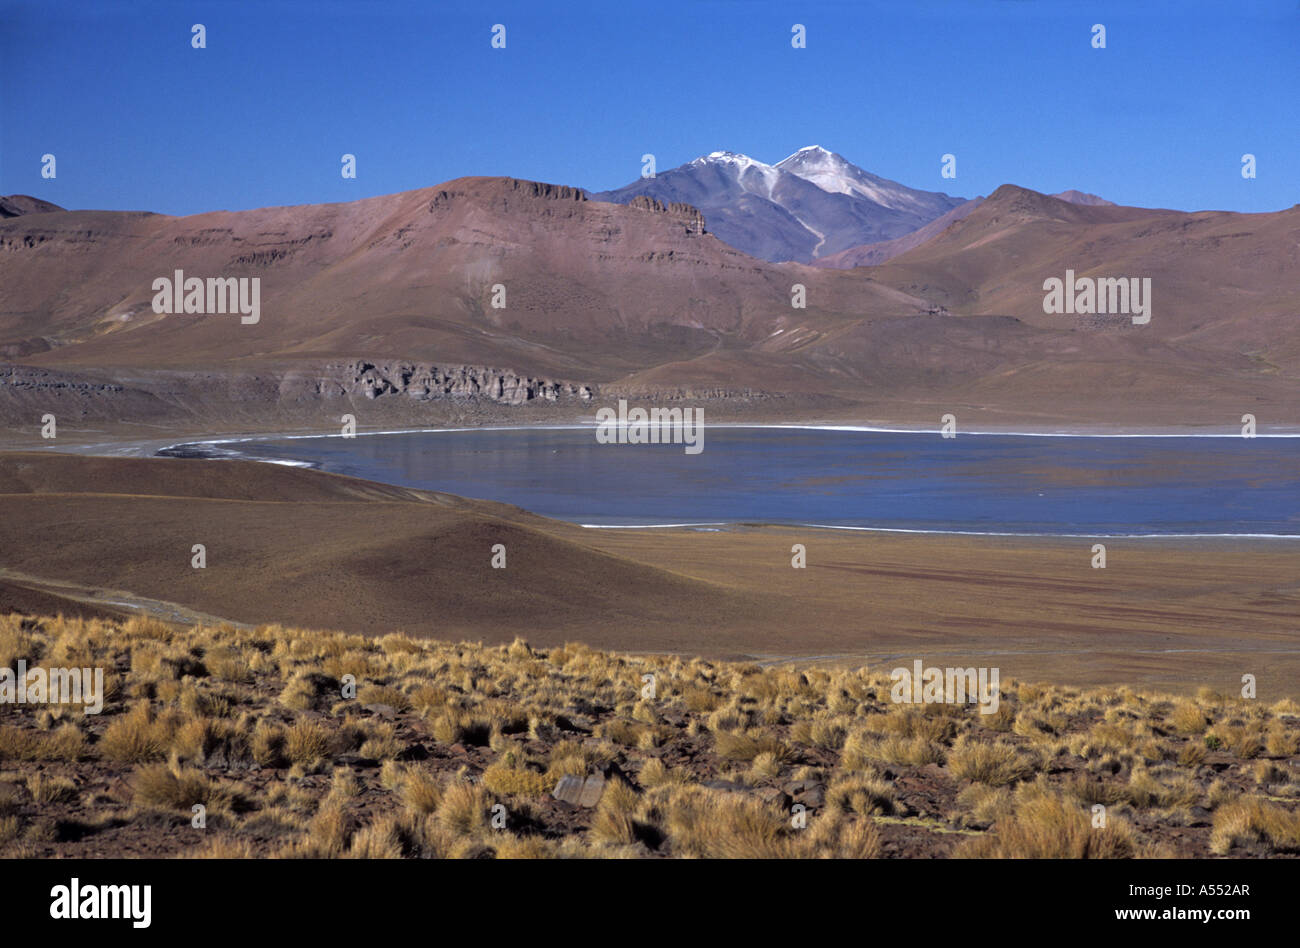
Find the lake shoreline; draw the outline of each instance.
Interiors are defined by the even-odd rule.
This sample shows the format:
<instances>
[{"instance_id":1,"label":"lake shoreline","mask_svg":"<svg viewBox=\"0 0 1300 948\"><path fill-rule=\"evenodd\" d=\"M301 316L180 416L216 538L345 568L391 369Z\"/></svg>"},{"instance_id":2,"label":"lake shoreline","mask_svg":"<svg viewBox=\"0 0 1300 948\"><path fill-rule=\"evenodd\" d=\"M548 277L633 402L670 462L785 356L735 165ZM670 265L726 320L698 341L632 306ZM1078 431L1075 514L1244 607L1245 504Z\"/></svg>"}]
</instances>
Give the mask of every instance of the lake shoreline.
<instances>
[{"instance_id":1,"label":"lake shoreline","mask_svg":"<svg viewBox=\"0 0 1300 948\"><path fill-rule=\"evenodd\" d=\"M34 425L28 430L0 429L0 451L61 451L96 456L149 457L164 449L188 444L227 444L255 441L342 437L339 426L320 428L271 424L250 428L223 429L215 426L146 426L161 429L159 433L145 435L138 426L113 426L91 431L62 428L56 441L41 439L39 426ZM1057 438L1241 438L1240 426L1133 424L1106 425L1084 424L1035 425L1031 424L983 425L967 432L958 423L957 438L991 436ZM939 435L939 426L920 427L914 422L862 422L814 418L806 420L705 421L705 430L738 428L841 431ZM592 430L593 436L598 423L593 413L564 421L549 420L530 424L480 424L359 427L355 436L479 431L542 430ZM1300 424L1259 425L1255 438L1300 438Z\"/></svg>"},{"instance_id":2,"label":"lake shoreline","mask_svg":"<svg viewBox=\"0 0 1300 948\"><path fill-rule=\"evenodd\" d=\"M713 450L688 462L660 446L631 445L632 455L597 449L586 425L429 428L366 432L351 440L342 434L211 438L169 445L156 453L168 457L243 460L314 469L390 484L495 500L590 529L710 531L764 524L831 530L947 535L1113 539L1172 538L1295 541L1300 531L1285 496L1300 480L1300 465L1286 436L1261 439L1252 448L1226 436L1162 434L1157 436L976 432L951 440L936 437L937 432L860 426L723 424L710 427ZM1215 495L1232 499L1222 510Z\"/></svg>"}]
</instances>

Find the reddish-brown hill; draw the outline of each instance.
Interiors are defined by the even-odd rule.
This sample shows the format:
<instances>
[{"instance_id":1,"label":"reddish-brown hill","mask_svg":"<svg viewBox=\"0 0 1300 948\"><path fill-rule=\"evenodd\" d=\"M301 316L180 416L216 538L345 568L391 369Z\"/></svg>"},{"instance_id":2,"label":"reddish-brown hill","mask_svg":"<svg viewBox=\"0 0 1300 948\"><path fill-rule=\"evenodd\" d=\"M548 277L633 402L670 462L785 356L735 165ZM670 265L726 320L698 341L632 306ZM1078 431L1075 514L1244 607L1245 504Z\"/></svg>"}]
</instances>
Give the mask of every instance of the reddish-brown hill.
<instances>
[{"instance_id":1,"label":"reddish-brown hill","mask_svg":"<svg viewBox=\"0 0 1300 948\"><path fill-rule=\"evenodd\" d=\"M134 386L121 414L161 398L163 416L187 400L161 390L156 372L170 369L169 380L259 372L256 391L230 395L248 405L333 391L345 397L428 396L403 385L409 366L494 366L445 391L518 391L549 390L535 379L568 379L600 395L723 397L745 394L827 397L845 413L880 420L967 408L1017 419L1208 424L1257 408L1279 423L1297 419L1300 207L1270 214L1194 213L1075 203L1007 185L928 240L879 266L832 270L754 260L715 239L694 208L643 201L626 206L590 201L578 189L505 178L465 178L440 186L353 202L172 217L143 213L81 211L28 214L0 221L0 352L20 366L7 394L28 414L54 383L31 372L105 374ZM1152 322L1044 314L1042 281L1070 269L1080 276L1151 278ZM152 282L178 269L197 277L260 277L261 322L244 326L236 316L155 315ZM344 359L352 376L316 384ZM790 305L794 284L806 287L806 308ZM377 361L387 380L353 369ZM495 286L505 287L506 307L491 306Z\"/></svg>"}]
</instances>

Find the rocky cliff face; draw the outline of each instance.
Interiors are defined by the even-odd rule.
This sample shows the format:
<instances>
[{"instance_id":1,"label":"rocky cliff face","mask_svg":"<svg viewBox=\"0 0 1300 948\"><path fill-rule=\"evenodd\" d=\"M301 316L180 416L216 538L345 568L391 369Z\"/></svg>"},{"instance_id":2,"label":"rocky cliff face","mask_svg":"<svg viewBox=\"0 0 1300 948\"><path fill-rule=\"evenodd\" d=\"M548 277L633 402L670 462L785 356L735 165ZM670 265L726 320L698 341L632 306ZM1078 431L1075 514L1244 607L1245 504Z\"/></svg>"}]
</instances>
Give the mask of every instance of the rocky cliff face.
<instances>
[{"instance_id":1,"label":"rocky cliff face","mask_svg":"<svg viewBox=\"0 0 1300 948\"><path fill-rule=\"evenodd\" d=\"M320 364L232 371L144 370L131 372L129 381L119 381L104 369L82 372L0 363L0 428L22 429L37 439L44 414L53 413L60 424L60 437L69 436L89 423L117 420L154 425L199 426L216 430L319 426L323 416L333 420L339 411L363 410L366 424L480 423L511 417L522 410L531 419L584 412L599 392L595 385L534 376L486 366L352 360Z\"/></svg>"},{"instance_id":2,"label":"rocky cliff face","mask_svg":"<svg viewBox=\"0 0 1300 948\"><path fill-rule=\"evenodd\" d=\"M100 375L88 375L28 366L0 364L0 425L29 428L37 432L46 413L54 413L60 425L82 421L100 421L128 416L143 422L155 422L168 412L168 407L154 392L140 386L120 383Z\"/></svg>"},{"instance_id":3,"label":"rocky cliff face","mask_svg":"<svg viewBox=\"0 0 1300 948\"><path fill-rule=\"evenodd\" d=\"M508 405L520 405L539 399L553 402L570 399L589 401L596 392L591 385L518 375L510 370L478 366L444 366L401 362L377 363L358 361L340 366L331 366L332 371L341 368L339 395L360 395L373 400L395 395L417 400L443 399L482 399ZM329 393L328 383L322 382L324 395Z\"/></svg>"},{"instance_id":4,"label":"rocky cliff face","mask_svg":"<svg viewBox=\"0 0 1300 948\"><path fill-rule=\"evenodd\" d=\"M701 236L707 233L704 216L698 209L688 203L676 202L664 203L648 195L638 195L628 202L629 207L667 215L681 223L687 236Z\"/></svg>"}]
</instances>

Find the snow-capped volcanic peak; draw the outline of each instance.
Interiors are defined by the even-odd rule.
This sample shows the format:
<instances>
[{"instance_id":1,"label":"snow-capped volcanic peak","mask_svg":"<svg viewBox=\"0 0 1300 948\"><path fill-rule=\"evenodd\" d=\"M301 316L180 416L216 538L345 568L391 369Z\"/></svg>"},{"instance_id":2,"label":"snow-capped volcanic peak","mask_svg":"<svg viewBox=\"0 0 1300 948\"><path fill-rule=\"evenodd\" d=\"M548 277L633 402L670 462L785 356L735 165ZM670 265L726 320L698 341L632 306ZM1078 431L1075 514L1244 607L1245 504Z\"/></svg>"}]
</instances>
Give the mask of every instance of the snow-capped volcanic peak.
<instances>
[{"instance_id":1,"label":"snow-capped volcanic peak","mask_svg":"<svg viewBox=\"0 0 1300 948\"><path fill-rule=\"evenodd\" d=\"M886 241L914 232L964 203L964 199L936 192L916 190L865 171L825 148L810 144L774 165L728 150L712 151L684 164L614 190L588 194L596 200L626 203L644 195L666 203L689 203L701 211L718 239L748 254L768 260L806 262L860 246Z\"/></svg>"},{"instance_id":2,"label":"snow-capped volcanic peak","mask_svg":"<svg viewBox=\"0 0 1300 948\"><path fill-rule=\"evenodd\" d=\"M770 197L772 189L780 175L780 171L776 167L753 159L746 155L729 151L714 151L691 162L691 165L721 165L725 167L744 190Z\"/></svg>"},{"instance_id":3,"label":"snow-capped volcanic peak","mask_svg":"<svg viewBox=\"0 0 1300 948\"><path fill-rule=\"evenodd\" d=\"M841 164L849 164L846 160L837 154L817 145L803 147L783 161L781 164L798 158L801 162L837 162Z\"/></svg>"},{"instance_id":4,"label":"snow-capped volcanic peak","mask_svg":"<svg viewBox=\"0 0 1300 948\"><path fill-rule=\"evenodd\" d=\"M810 180L816 177L825 178L830 184L837 180L842 182L852 177L852 171L860 171L841 156L819 146L805 146L776 164L776 167ZM846 190L839 193L851 193ZM835 190L823 186L827 190Z\"/></svg>"},{"instance_id":5,"label":"snow-capped volcanic peak","mask_svg":"<svg viewBox=\"0 0 1300 948\"><path fill-rule=\"evenodd\" d=\"M899 208L908 207L913 203L908 189L863 171L839 155L817 145L804 147L775 165L777 169L796 175L816 185L827 192L863 197L887 207Z\"/></svg>"},{"instance_id":6,"label":"snow-capped volcanic peak","mask_svg":"<svg viewBox=\"0 0 1300 948\"><path fill-rule=\"evenodd\" d=\"M763 168L771 167L746 155L729 151L714 151L691 162L691 164L718 163L723 163L736 166L742 169L752 166L759 166Z\"/></svg>"}]
</instances>

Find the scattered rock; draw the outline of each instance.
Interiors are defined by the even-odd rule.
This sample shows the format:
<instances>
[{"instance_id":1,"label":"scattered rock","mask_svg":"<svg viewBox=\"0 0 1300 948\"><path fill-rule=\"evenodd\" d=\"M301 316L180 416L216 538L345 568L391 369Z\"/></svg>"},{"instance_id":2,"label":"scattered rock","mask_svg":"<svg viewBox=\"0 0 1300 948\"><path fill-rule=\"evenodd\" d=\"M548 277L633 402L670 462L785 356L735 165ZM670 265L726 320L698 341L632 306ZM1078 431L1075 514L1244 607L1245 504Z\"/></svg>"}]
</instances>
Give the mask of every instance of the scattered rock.
<instances>
[{"instance_id":1,"label":"scattered rock","mask_svg":"<svg viewBox=\"0 0 1300 948\"><path fill-rule=\"evenodd\" d=\"M580 799L584 783L583 779L572 775L562 776L552 792L553 797L560 801L576 805Z\"/></svg>"},{"instance_id":2,"label":"scattered rock","mask_svg":"<svg viewBox=\"0 0 1300 948\"><path fill-rule=\"evenodd\" d=\"M604 775L594 774L584 779L570 774L561 777L552 793L553 797L563 802L590 808L597 805L603 793L606 782Z\"/></svg>"},{"instance_id":3,"label":"scattered rock","mask_svg":"<svg viewBox=\"0 0 1300 948\"><path fill-rule=\"evenodd\" d=\"M560 729L589 734L594 730L595 722L587 716L571 712L556 716L556 724Z\"/></svg>"},{"instance_id":4,"label":"scattered rock","mask_svg":"<svg viewBox=\"0 0 1300 948\"><path fill-rule=\"evenodd\" d=\"M702 781L701 786L711 789L723 791L736 792L746 792L750 789L743 784L726 780L714 779L715 780Z\"/></svg>"},{"instance_id":5,"label":"scattered rock","mask_svg":"<svg viewBox=\"0 0 1300 948\"><path fill-rule=\"evenodd\" d=\"M396 755L395 759L401 761L425 760L429 758L430 754L423 744L416 742L410 742Z\"/></svg>"},{"instance_id":6,"label":"scattered rock","mask_svg":"<svg viewBox=\"0 0 1300 948\"><path fill-rule=\"evenodd\" d=\"M590 808L597 805L603 793L606 781L602 775L596 774L588 777L584 784L578 801L579 805Z\"/></svg>"},{"instance_id":7,"label":"scattered rock","mask_svg":"<svg viewBox=\"0 0 1300 948\"><path fill-rule=\"evenodd\" d=\"M818 808L822 806L824 801L825 787L823 783L813 780L799 780L786 784L783 788L785 792L791 796L795 802L800 803L810 808Z\"/></svg>"},{"instance_id":8,"label":"scattered rock","mask_svg":"<svg viewBox=\"0 0 1300 948\"><path fill-rule=\"evenodd\" d=\"M783 810L788 809L791 804L791 797L781 789L776 787L763 787L755 791L755 795L761 800L766 803L773 803L779 808Z\"/></svg>"},{"instance_id":9,"label":"scattered rock","mask_svg":"<svg viewBox=\"0 0 1300 948\"><path fill-rule=\"evenodd\" d=\"M375 759L362 756L358 754L344 754L335 757L334 761L337 765L353 767L359 769L371 769L379 766L379 761Z\"/></svg>"}]
</instances>

